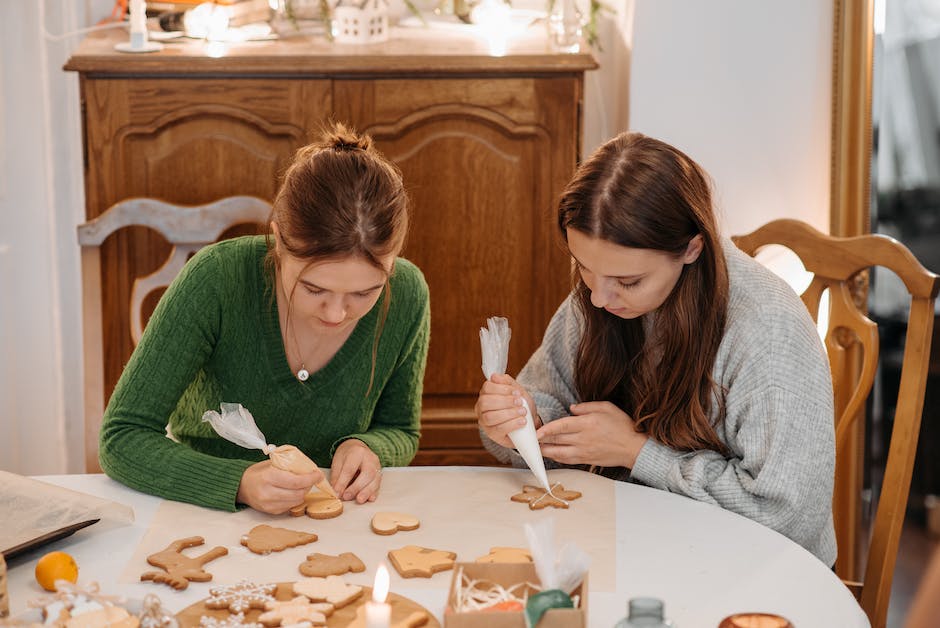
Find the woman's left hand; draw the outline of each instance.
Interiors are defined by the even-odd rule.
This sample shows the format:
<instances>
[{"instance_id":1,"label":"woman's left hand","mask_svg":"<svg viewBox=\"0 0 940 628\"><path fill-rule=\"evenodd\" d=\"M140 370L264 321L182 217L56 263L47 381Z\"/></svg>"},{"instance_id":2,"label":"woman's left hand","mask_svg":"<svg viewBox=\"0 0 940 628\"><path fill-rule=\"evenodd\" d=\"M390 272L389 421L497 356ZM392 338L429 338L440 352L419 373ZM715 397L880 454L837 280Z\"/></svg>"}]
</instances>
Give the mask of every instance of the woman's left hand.
<instances>
[{"instance_id":1,"label":"woman's left hand","mask_svg":"<svg viewBox=\"0 0 940 628\"><path fill-rule=\"evenodd\" d=\"M354 500L361 504L376 499L381 482L381 465L377 455L362 441L355 439L348 439L340 444L337 448L332 461L331 470L331 483L338 496L345 501Z\"/></svg>"},{"instance_id":2,"label":"woman's left hand","mask_svg":"<svg viewBox=\"0 0 940 628\"><path fill-rule=\"evenodd\" d=\"M648 439L647 435L636 431L633 419L614 404L605 401L579 403L571 406L572 416L560 418L545 424L536 431L543 455L562 464L585 464L603 466L621 466L632 468L641 449Z\"/></svg>"}]
</instances>

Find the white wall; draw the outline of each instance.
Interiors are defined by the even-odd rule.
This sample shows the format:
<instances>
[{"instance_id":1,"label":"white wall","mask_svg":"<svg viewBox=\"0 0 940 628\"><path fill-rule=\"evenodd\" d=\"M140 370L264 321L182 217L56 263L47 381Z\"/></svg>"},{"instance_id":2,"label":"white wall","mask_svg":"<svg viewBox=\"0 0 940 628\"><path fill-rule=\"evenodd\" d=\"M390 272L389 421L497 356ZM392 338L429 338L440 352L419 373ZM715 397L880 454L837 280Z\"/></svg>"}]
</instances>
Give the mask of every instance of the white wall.
<instances>
[{"instance_id":1,"label":"white wall","mask_svg":"<svg viewBox=\"0 0 940 628\"><path fill-rule=\"evenodd\" d=\"M786 216L803 219L825 232L829 231L829 181L833 2L822 0L794 0L786 2L743 0L635 0L631 71L629 128L675 144L708 170L715 182L717 202L724 215L723 230L728 235L747 232L771 219Z\"/></svg>"},{"instance_id":2,"label":"white wall","mask_svg":"<svg viewBox=\"0 0 940 628\"><path fill-rule=\"evenodd\" d=\"M743 232L776 216L794 215L828 231L828 205L831 2L816 0L771 3L748 0L622 0L617 14L602 24L604 52L597 55L604 68L588 76L585 118L585 153L627 126L674 143L702 164L714 177L727 233ZM77 77L60 69L80 37L51 37L94 23L109 13L112 0L1 0L0 9L0 469L31 474L82 471L80 278L74 227L84 219Z\"/></svg>"}]
</instances>

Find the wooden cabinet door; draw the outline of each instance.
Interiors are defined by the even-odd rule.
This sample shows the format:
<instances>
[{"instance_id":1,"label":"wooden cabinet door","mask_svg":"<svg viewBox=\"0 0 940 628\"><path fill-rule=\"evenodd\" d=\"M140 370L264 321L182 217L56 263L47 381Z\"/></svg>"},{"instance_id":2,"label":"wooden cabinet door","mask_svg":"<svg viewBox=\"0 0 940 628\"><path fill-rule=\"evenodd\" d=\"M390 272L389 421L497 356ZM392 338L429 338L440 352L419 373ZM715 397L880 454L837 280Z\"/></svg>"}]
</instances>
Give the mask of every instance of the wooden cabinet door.
<instances>
[{"instance_id":1,"label":"wooden cabinet door","mask_svg":"<svg viewBox=\"0 0 940 628\"><path fill-rule=\"evenodd\" d=\"M230 195L251 195L273 201L279 178L297 148L307 143L330 114L331 98L329 81L221 78L98 78L82 76L82 91L85 132L86 198L87 219L95 218L116 202L131 197L151 197L179 204L204 204ZM158 235L140 227L117 232L101 248L104 351L104 398L108 399L133 348L127 312L133 280L157 269L169 252L168 244ZM155 294L146 310L147 317L160 296Z\"/></svg>"},{"instance_id":2,"label":"wooden cabinet door","mask_svg":"<svg viewBox=\"0 0 940 628\"><path fill-rule=\"evenodd\" d=\"M379 149L400 167L412 201L411 228L404 255L422 268L430 287L432 326L429 360L424 383L421 450L415 464L488 464L496 461L481 448L473 408L482 380L479 332L489 316L507 316L512 330L508 371L515 375L539 344L548 321L569 290L569 259L555 228L554 206L560 191L573 172L577 158L581 77L564 76L556 78L475 78L343 80L334 81L334 105L337 117L372 135Z\"/></svg>"}]
</instances>

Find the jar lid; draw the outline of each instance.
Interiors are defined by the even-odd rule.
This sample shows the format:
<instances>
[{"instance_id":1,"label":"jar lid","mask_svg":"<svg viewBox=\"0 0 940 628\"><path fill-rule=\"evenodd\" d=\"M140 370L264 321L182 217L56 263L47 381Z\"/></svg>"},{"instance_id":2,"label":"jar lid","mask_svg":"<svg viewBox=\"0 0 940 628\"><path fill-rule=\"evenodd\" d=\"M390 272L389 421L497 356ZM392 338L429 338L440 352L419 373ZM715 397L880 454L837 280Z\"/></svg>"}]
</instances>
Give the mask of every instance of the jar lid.
<instances>
[{"instance_id":1,"label":"jar lid","mask_svg":"<svg viewBox=\"0 0 940 628\"><path fill-rule=\"evenodd\" d=\"M664 615L664 605L661 599L649 597L638 597L629 599L628 614L630 619L647 618L663 619Z\"/></svg>"}]
</instances>

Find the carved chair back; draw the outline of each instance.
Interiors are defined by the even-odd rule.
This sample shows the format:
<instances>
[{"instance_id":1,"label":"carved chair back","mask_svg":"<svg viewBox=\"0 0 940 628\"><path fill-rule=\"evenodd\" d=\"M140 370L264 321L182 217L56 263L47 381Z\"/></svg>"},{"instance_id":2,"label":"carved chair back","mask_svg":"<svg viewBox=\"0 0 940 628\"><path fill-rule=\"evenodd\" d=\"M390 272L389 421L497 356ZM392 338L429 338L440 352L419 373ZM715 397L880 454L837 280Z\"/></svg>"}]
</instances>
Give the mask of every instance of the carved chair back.
<instances>
[{"instance_id":1,"label":"carved chair back","mask_svg":"<svg viewBox=\"0 0 940 628\"><path fill-rule=\"evenodd\" d=\"M765 245L782 245L795 253L813 278L809 286L800 296L816 321L824 291L829 293L828 317L825 344L829 357L834 389L837 466L833 508L839 552L835 571L856 594L873 627L885 625L893 572L908 498L923 406L934 318L934 303L940 288L940 277L924 268L903 243L879 234L845 238L828 236L798 220L775 220L749 234L732 238L737 246L752 256ZM869 268L879 266L892 270L903 282L911 298L898 398L881 492L868 545L868 555L862 582L855 582L855 550L860 537L860 501L849 494L857 485L841 479L840 474L858 475L858 471L841 464L856 437L859 418L864 416L865 402L873 383L878 362L879 340L877 325L868 318L865 298Z\"/></svg>"}]
</instances>

